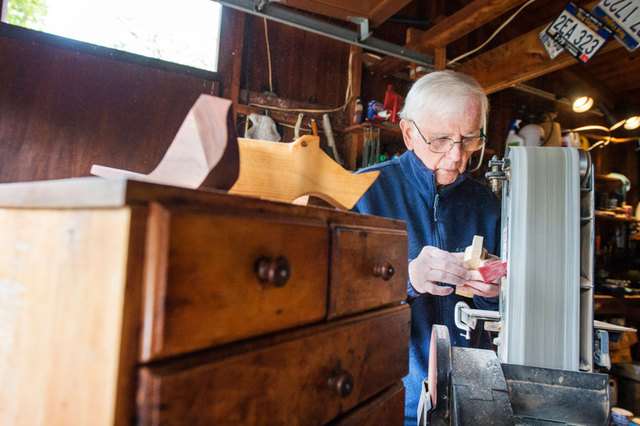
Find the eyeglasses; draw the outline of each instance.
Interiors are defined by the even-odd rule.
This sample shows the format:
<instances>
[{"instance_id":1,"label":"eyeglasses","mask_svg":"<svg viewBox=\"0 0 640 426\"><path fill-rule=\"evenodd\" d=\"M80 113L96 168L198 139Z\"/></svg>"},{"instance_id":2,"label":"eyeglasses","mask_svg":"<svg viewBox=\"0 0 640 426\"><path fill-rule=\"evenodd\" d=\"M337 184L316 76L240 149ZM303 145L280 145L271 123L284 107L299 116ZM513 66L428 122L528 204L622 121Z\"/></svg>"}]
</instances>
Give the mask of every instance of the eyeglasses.
<instances>
[{"instance_id":1,"label":"eyeglasses","mask_svg":"<svg viewBox=\"0 0 640 426\"><path fill-rule=\"evenodd\" d=\"M484 136L472 137L464 137L459 141L454 141L453 139L446 137L441 137L428 141L421 132L414 120L412 122L425 143L429 146L430 150L435 153L446 153L450 151L456 143L461 144L462 151L469 152L474 152L480 149L484 146L486 139Z\"/></svg>"}]
</instances>

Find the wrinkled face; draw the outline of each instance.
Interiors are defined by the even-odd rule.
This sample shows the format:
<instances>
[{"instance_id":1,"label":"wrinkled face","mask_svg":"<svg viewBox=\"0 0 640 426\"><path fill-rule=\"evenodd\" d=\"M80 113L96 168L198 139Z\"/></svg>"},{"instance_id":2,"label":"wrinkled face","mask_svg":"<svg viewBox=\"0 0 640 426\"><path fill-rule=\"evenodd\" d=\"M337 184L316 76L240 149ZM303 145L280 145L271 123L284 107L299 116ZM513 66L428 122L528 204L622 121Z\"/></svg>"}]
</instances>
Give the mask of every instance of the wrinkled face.
<instances>
[{"instance_id":1,"label":"wrinkled face","mask_svg":"<svg viewBox=\"0 0 640 426\"><path fill-rule=\"evenodd\" d=\"M459 175L465 171L467 163L472 153L463 151L460 144L456 143L448 153L435 153L430 150L429 146L415 129L414 122L404 119L400 123L405 144L409 150L413 150L418 158L423 162L426 167L434 171L437 185L447 185L454 182ZM445 119L435 116L426 116L418 118L415 122L420 131L427 141L440 137L447 137L459 142L464 137L479 136L483 121L480 107L471 102L458 117Z\"/></svg>"}]
</instances>

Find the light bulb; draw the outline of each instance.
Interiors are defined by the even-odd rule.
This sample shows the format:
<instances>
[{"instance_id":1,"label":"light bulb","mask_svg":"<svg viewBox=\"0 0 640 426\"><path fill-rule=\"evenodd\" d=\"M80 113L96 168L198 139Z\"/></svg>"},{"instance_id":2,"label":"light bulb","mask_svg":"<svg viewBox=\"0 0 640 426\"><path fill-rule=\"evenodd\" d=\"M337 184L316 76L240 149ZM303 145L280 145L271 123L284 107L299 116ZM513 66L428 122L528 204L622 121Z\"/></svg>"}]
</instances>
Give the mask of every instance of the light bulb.
<instances>
[{"instance_id":1,"label":"light bulb","mask_svg":"<svg viewBox=\"0 0 640 426\"><path fill-rule=\"evenodd\" d=\"M594 103L594 99L588 96L583 96L578 98L573 102L573 103L572 107L573 111L580 113L588 111L593 105Z\"/></svg>"},{"instance_id":2,"label":"light bulb","mask_svg":"<svg viewBox=\"0 0 640 426\"><path fill-rule=\"evenodd\" d=\"M625 121L624 128L628 130L632 130L637 129L640 125L640 116L632 116Z\"/></svg>"}]
</instances>

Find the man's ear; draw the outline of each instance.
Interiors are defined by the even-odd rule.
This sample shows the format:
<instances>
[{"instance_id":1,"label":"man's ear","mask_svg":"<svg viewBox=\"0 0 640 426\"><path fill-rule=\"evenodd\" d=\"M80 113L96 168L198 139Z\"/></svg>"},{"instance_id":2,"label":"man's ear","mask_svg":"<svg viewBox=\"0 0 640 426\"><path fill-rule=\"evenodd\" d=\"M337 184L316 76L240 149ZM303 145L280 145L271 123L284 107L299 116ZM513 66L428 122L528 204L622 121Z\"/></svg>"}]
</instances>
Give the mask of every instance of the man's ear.
<instances>
[{"instance_id":1,"label":"man's ear","mask_svg":"<svg viewBox=\"0 0 640 426\"><path fill-rule=\"evenodd\" d=\"M414 150L413 129L414 125L412 121L405 119L400 119L399 125L401 129L404 142L408 150Z\"/></svg>"}]
</instances>

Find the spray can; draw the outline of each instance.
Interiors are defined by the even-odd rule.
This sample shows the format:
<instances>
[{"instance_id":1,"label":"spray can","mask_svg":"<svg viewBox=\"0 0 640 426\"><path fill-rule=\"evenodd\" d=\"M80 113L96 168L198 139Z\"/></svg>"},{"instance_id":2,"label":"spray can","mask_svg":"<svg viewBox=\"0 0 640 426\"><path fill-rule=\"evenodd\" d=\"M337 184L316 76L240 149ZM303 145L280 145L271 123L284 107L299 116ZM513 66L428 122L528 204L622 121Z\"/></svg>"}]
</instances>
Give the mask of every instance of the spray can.
<instances>
[{"instance_id":1,"label":"spray can","mask_svg":"<svg viewBox=\"0 0 640 426\"><path fill-rule=\"evenodd\" d=\"M510 124L508 133L505 144L505 150L512 146L525 146L525 140L522 136L518 135L517 131L522 120L516 119L518 120L513 120Z\"/></svg>"}]
</instances>

